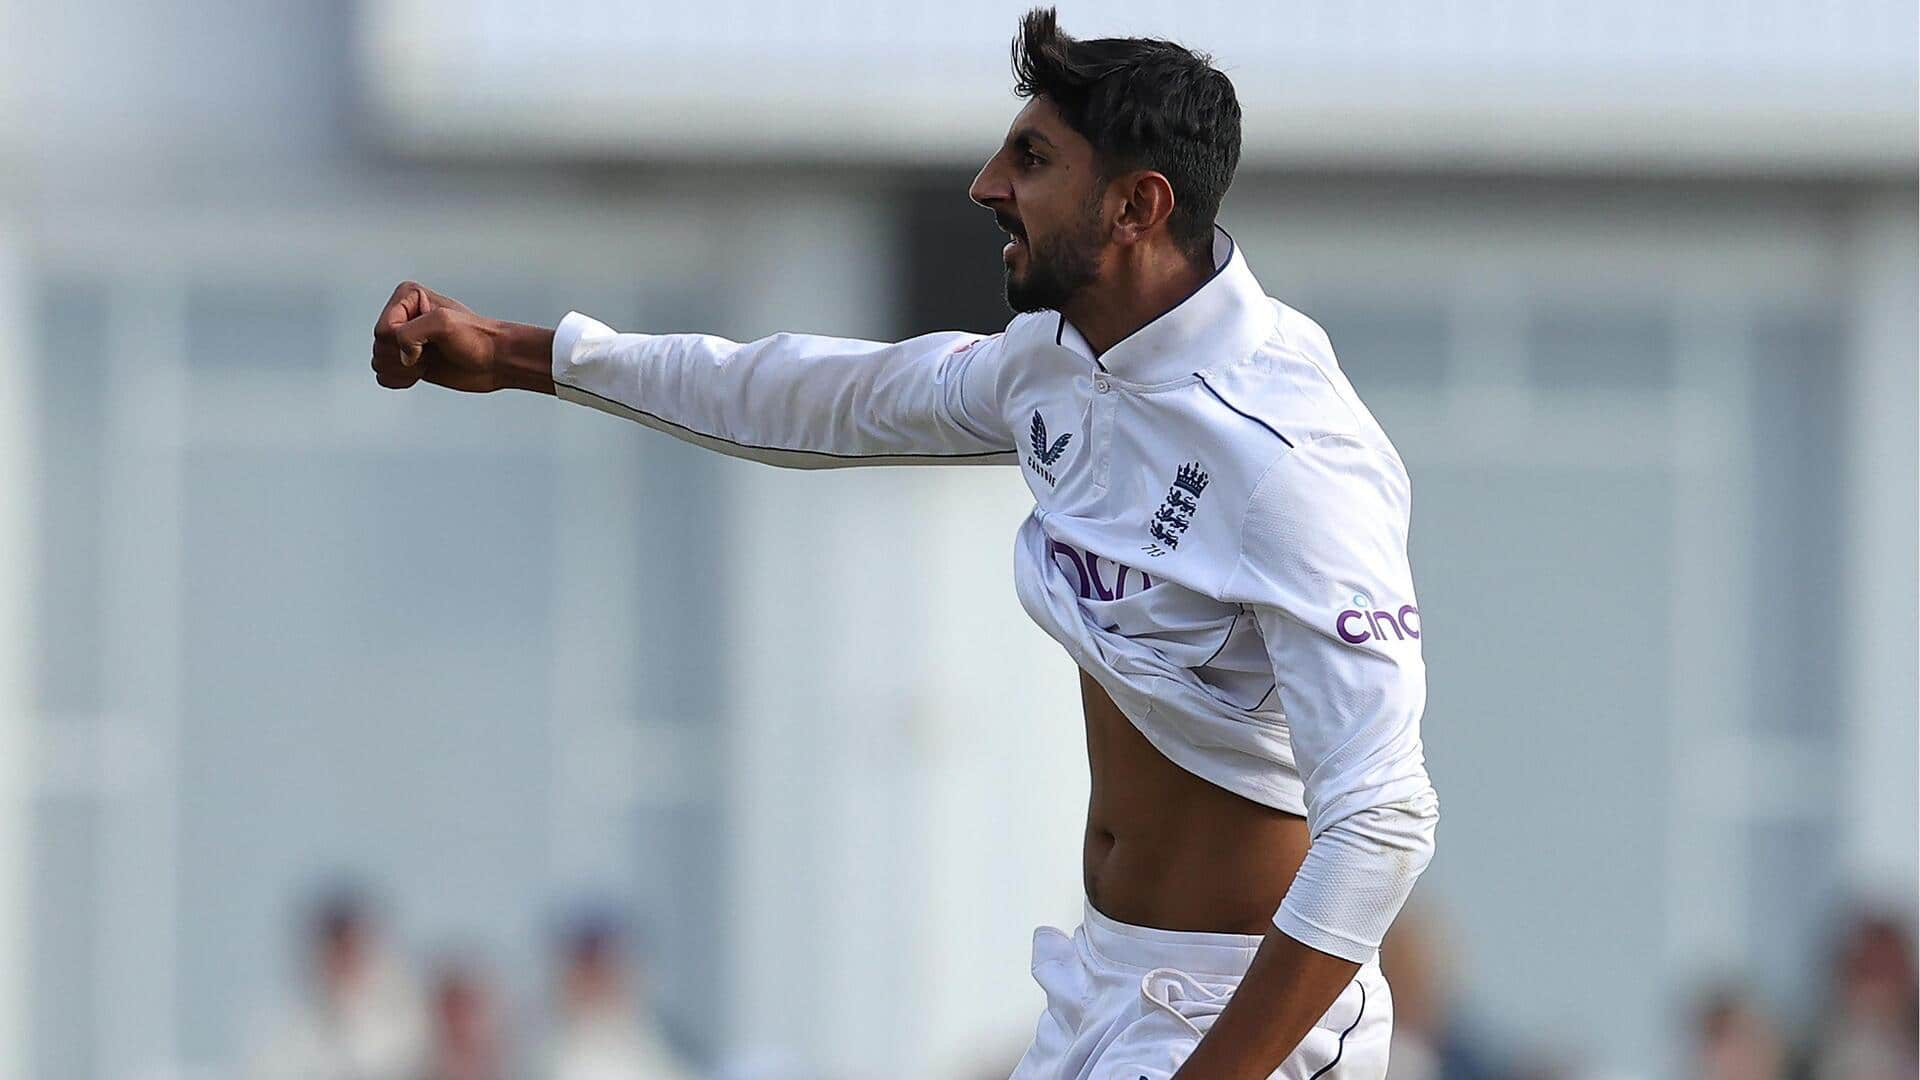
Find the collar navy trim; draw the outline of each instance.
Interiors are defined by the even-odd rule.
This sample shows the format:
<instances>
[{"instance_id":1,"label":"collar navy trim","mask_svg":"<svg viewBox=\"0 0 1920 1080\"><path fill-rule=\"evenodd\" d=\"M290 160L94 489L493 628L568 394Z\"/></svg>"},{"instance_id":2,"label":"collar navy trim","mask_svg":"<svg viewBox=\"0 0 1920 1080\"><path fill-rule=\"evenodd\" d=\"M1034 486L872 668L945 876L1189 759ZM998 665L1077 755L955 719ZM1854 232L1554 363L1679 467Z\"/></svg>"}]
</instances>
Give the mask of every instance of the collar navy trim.
<instances>
[{"instance_id":1,"label":"collar navy trim","mask_svg":"<svg viewBox=\"0 0 1920 1080\"><path fill-rule=\"evenodd\" d=\"M1238 245L1227 230L1217 224L1212 226L1227 238L1228 246L1225 258L1219 261L1205 280L1187 297L1145 323L1109 347L1108 351L1117 348L1126 341L1138 335L1156 322L1177 310L1190 299L1215 281L1232 263ZM1064 313L1059 313L1055 343L1061 346L1064 330ZM1099 358L1095 357L1095 364L1100 364Z\"/></svg>"},{"instance_id":2,"label":"collar navy trim","mask_svg":"<svg viewBox=\"0 0 1920 1080\"><path fill-rule=\"evenodd\" d=\"M1214 282L1231 264L1238 245L1222 226L1214 225L1228 241L1226 257L1219 262L1204 281L1182 300L1145 323L1109 347L1110 352L1147 329L1157 322L1181 308L1191 299Z\"/></svg>"},{"instance_id":3,"label":"collar navy trim","mask_svg":"<svg viewBox=\"0 0 1920 1080\"><path fill-rule=\"evenodd\" d=\"M1057 318L1055 341L1056 346L1065 348L1063 340L1064 330L1064 314L1056 312ZM1104 373L1107 370L1097 355L1092 359L1097 369Z\"/></svg>"}]
</instances>

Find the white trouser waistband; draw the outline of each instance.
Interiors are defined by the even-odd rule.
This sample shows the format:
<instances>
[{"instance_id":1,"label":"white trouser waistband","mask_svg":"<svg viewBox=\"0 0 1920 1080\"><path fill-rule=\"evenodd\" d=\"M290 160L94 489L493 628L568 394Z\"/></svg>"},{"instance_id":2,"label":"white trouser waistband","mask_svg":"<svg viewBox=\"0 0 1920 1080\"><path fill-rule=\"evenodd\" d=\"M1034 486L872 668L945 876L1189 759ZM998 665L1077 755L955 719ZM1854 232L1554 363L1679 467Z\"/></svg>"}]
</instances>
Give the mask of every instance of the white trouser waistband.
<instances>
[{"instance_id":1,"label":"white trouser waistband","mask_svg":"<svg viewBox=\"0 0 1920 1080\"><path fill-rule=\"evenodd\" d=\"M1261 935L1167 930L1136 926L1118 921L1101 913L1088 902L1084 904L1083 932L1091 952L1106 964L1142 973L1166 966L1192 974L1237 979L1246 971L1263 939Z\"/></svg>"}]
</instances>

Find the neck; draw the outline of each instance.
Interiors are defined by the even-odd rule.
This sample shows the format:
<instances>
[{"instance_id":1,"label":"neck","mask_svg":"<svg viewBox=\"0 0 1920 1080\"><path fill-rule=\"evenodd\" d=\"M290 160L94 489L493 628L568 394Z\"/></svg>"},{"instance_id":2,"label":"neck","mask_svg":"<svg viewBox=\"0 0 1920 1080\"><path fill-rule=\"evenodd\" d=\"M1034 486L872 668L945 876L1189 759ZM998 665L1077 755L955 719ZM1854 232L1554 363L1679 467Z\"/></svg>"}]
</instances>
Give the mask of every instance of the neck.
<instances>
[{"instance_id":1,"label":"neck","mask_svg":"<svg viewBox=\"0 0 1920 1080\"><path fill-rule=\"evenodd\" d=\"M1211 268L1198 265L1170 248L1130 254L1124 250L1115 259L1111 272L1083 290L1061 312L1082 335L1097 357L1148 323L1183 302L1211 278Z\"/></svg>"}]
</instances>

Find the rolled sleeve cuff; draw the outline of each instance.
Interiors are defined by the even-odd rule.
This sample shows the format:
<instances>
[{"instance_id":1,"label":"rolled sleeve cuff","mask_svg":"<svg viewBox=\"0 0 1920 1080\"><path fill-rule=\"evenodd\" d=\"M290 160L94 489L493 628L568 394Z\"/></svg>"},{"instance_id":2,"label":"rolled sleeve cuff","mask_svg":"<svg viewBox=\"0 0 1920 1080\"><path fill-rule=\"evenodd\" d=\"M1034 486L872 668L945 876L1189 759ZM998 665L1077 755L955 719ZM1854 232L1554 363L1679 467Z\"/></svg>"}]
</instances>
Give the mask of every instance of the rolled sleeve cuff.
<instances>
[{"instance_id":1,"label":"rolled sleeve cuff","mask_svg":"<svg viewBox=\"0 0 1920 1080\"><path fill-rule=\"evenodd\" d=\"M1388 805L1371 807L1346 818L1316 836L1272 922L1280 931L1317 950L1361 964L1371 960L1432 854L1438 815L1437 798L1428 786L1414 797Z\"/></svg>"},{"instance_id":2,"label":"rolled sleeve cuff","mask_svg":"<svg viewBox=\"0 0 1920 1080\"><path fill-rule=\"evenodd\" d=\"M1274 926L1290 937L1320 952L1363 965L1367 963L1377 955L1379 945L1356 940L1310 922L1296 913L1284 901L1273 918Z\"/></svg>"},{"instance_id":3,"label":"rolled sleeve cuff","mask_svg":"<svg viewBox=\"0 0 1920 1080\"><path fill-rule=\"evenodd\" d=\"M616 331L597 320L576 311L570 311L560 322L554 332L552 359L552 377L556 383L572 384L567 378L574 364L574 358L582 341L612 336Z\"/></svg>"}]
</instances>

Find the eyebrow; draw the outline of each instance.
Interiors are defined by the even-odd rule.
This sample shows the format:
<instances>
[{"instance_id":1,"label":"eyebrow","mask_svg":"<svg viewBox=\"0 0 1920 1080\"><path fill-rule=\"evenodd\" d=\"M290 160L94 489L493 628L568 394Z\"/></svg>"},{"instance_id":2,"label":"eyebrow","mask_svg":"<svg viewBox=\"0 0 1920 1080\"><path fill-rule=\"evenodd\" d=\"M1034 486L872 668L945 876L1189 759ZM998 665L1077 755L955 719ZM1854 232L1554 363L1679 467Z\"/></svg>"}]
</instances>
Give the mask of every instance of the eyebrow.
<instances>
[{"instance_id":1,"label":"eyebrow","mask_svg":"<svg viewBox=\"0 0 1920 1080\"><path fill-rule=\"evenodd\" d=\"M1014 131L1009 140L1010 144L1017 147L1024 147L1036 142L1043 144L1050 149L1058 150L1056 146L1042 133L1031 126Z\"/></svg>"}]
</instances>

